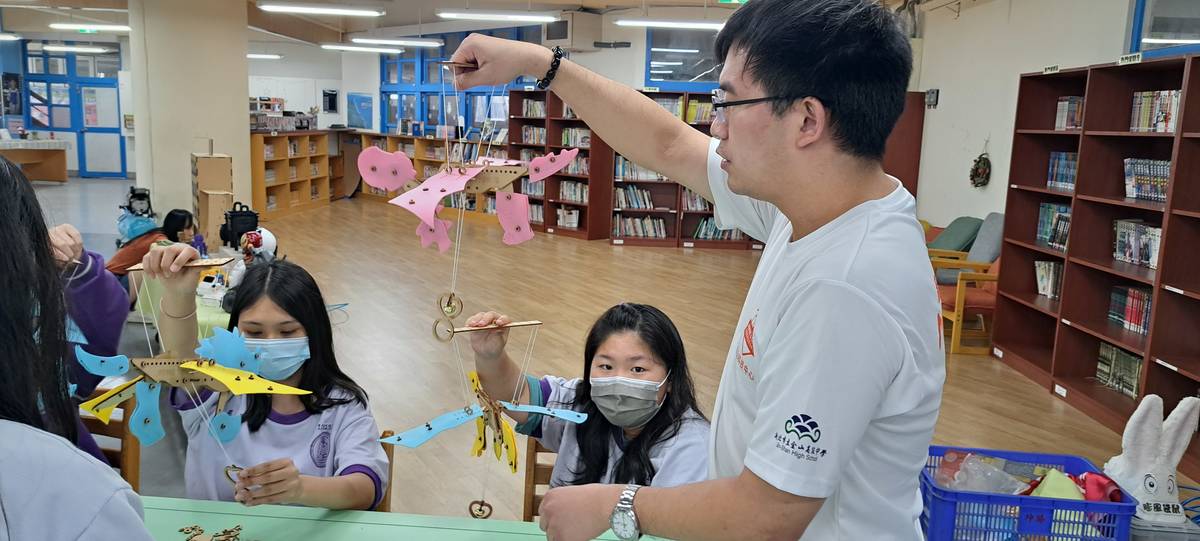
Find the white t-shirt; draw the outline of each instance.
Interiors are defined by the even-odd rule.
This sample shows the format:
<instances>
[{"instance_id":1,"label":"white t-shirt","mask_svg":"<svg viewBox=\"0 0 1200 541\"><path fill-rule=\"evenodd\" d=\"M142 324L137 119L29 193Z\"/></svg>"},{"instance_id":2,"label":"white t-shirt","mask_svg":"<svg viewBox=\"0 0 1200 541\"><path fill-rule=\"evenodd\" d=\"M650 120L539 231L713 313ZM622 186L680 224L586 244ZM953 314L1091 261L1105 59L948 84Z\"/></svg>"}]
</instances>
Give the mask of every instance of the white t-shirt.
<instances>
[{"instance_id":1,"label":"white t-shirt","mask_svg":"<svg viewBox=\"0 0 1200 541\"><path fill-rule=\"evenodd\" d=\"M709 423L694 410L685 413L678 431L674 436L651 447L648 454L655 473L649 484L656 487L671 487L706 480L708 468ZM557 453L549 486L554 487L573 484L579 469L580 451L577 441L577 425L554 417L535 414L516 428L519 432L536 437L547 448ZM576 388L582 380L578 378L570 380L547 375L540 380L529 378L531 396L530 402L537 405L561 409L571 407L576 395ZM620 430L614 430L613 437L609 438L607 471L600 483L614 483L617 464L623 456L624 436ZM657 415L666 415L661 408Z\"/></svg>"},{"instance_id":2,"label":"white t-shirt","mask_svg":"<svg viewBox=\"0 0 1200 541\"><path fill-rule=\"evenodd\" d=\"M775 206L730 192L713 139L707 165L717 221L722 228L738 228L766 245L746 298L722 376L714 411L709 473L714 479L739 475L745 467L777 489L800 496L826 499L802 540L922 539L918 519L922 508L918 478L926 459L939 409L945 373L945 357L939 304L921 227L915 217L915 200L900 184L886 197L862 203L797 241L791 241L792 224Z\"/></svg>"}]
</instances>

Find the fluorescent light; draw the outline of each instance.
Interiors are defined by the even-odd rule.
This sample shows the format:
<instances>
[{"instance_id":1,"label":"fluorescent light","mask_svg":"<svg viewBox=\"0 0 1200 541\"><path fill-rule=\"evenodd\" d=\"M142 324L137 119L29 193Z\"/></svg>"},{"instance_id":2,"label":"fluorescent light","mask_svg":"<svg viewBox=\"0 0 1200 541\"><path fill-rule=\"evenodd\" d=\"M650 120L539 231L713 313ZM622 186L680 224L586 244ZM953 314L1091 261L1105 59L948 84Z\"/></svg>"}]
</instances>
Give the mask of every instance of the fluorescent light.
<instances>
[{"instance_id":1,"label":"fluorescent light","mask_svg":"<svg viewBox=\"0 0 1200 541\"><path fill-rule=\"evenodd\" d=\"M436 13L440 18L462 20L516 22L551 22L560 20L561 16L557 13L523 11L517 10L491 10L485 11L464 9L456 10L440 10Z\"/></svg>"},{"instance_id":2,"label":"fluorescent light","mask_svg":"<svg viewBox=\"0 0 1200 541\"><path fill-rule=\"evenodd\" d=\"M87 46L57 45L44 45L42 50L53 52L69 52L84 53L99 54L109 52L109 49L103 47Z\"/></svg>"},{"instance_id":3,"label":"fluorescent light","mask_svg":"<svg viewBox=\"0 0 1200 541\"><path fill-rule=\"evenodd\" d=\"M1200 39L1179 39L1157 38L1143 38L1141 43L1154 44L1196 44L1200 43Z\"/></svg>"},{"instance_id":4,"label":"fluorescent light","mask_svg":"<svg viewBox=\"0 0 1200 541\"><path fill-rule=\"evenodd\" d=\"M417 47L440 47L444 45L444 41L440 39L424 38L397 38L393 39L375 38L353 38L352 43L369 44L406 46Z\"/></svg>"},{"instance_id":5,"label":"fluorescent light","mask_svg":"<svg viewBox=\"0 0 1200 541\"><path fill-rule=\"evenodd\" d=\"M323 4L312 4L266 1L259 1L256 6L263 11L279 13L291 13L300 14L368 17L379 17L387 14L384 10L372 7L338 6Z\"/></svg>"},{"instance_id":6,"label":"fluorescent light","mask_svg":"<svg viewBox=\"0 0 1200 541\"><path fill-rule=\"evenodd\" d=\"M642 19L620 19L614 22L619 26L664 28L708 30L718 31L722 29L725 23L723 21L705 20L664 20Z\"/></svg>"},{"instance_id":7,"label":"fluorescent light","mask_svg":"<svg viewBox=\"0 0 1200 541\"><path fill-rule=\"evenodd\" d=\"M22 39L19 35L11 33L0 33L0 41L16 41Z\"/></svg>"},{"instance_id":8,"label":"fluorescent light","mask_svg":"<svg viewBox=\"0 0 1200 541\"><path fill-rule=\"evenodd\" d=\"M276 54L254 53L248 53L246 56L247 59L272 60L277 60L282 59L282 55Z\"/></svg>"},{"instance_id":9,"label":"fluorescent light","mask_svg":"<svg viewBox=\"0 0 1200 541\"><path fill-rule=\"evenodd\" d=\"M669 74L673 73L673 70L650 70L649 73L654 74Z\"/></svg>"},{"instance_id":10,"label":"fluorescent light","mask_svg":"<svg viewBox=\"0 0 1200 541\"><path fill-rule=\"evenodd\" d=\"M695 54L700 53L699 49L686 49L664 48L651 48L652 52L672 53Z\"/></svg>"},{"instance_id":11,"label":"fluorescent light","mask_svg":"<svg viewBox=\"0 0 1200 541\"><path fill-rule=\"evenodd\" d=\"M48 27L58 30L92 30L102 32L128 32L132 30L128 25L105 24L78 23L51 23Z\"/></svg>"},{"instance_id":12,"label":"fluorescent light","mask_svg":"<svg viewBox=\"0 0 1200 541\"><path fill-rule=\"evenodd\" d=\"M654 82L658 82L665 81L665 79L663 78L651 78L650 80Z\"/></svg>"},{"instance_id":13,"label":"fluorescent light","mask_svg":"<svg viewBox=\"0 0 1200 541\"><path fill-rule=\"evenodd\" d=\"M403 49L398 48L376 47L372 47L358 46L343 44L328 43L320 45L323 49L332 50L350 51L355 52L367 52L393 54L399 54L403 53Z\"/></svg>"},{"instance_id":14,"label":"fluorescent light","mask_svg":"<svg viewBox=\"0 0 1200 541\"><path fill-rule=\"evenodd\" d=\"M668 66L681 66L684 64L680 61L651 61L650 65L655 67Z\"/></svg>"}]
</instances>

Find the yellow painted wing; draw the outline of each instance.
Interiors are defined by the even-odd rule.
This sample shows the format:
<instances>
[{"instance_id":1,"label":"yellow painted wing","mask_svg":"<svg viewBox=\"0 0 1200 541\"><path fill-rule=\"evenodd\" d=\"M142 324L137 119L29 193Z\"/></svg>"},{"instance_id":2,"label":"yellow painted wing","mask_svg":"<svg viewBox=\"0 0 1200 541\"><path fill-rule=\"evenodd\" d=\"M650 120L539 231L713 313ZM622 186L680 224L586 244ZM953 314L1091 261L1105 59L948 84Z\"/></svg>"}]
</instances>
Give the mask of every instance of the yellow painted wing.
<instances>
[{"instance_id":1,"label":"yellow painted wing","mask_svg":"<svg viewBox=\"0 0 1200 541\"><path fill-rule=\"evenodd\" d=\"M143 380L145 376L137 376L131 380L118 386L95 398L80 404L80 409L88 412L107 425L116 406L134 396L136 383Z\"/></svg>"},{"instance_id":2,"label":"yellow painted wing","mask_svg":"<svg viewBox=\"0 0 1200 541\"><path fill-rule=\"evenodd\" d=\"M512 473L517 473L517 449L514 431L508 422L504 418L499 419L502 428L504 445L508 458L508 463Z\"/></svg>"},{"instance_id":3,"label":"yellow painted wing","mask_svg":"<svg viewBox=\"0 0 1200 541\"><path fill-rule=\"evenodd\" d=\"M482 389L481 384L476 371L471 371L468 373L468 377L471 383L472 391L478 394Z\"/></svg>"},{"instance_id":4,"label":"yellow painted wing","mask_svg":"<svg viewBox=\"0 0 1200 541\"><path fill-rule=\"evenodd\" d=\"M312 394L309 391L292 387L262 378L250 372L230 368L215 364L188 361L180 365L181 368L188 369L210 376L226 386L234 395L253 394L280 394L301 395Z\"/></svg>"},{"instance_id":5,"label":"yellow painted wing","mask_svg":"<svg viewBox=\"0 0 1200 541\"><path fill-rule=\"evenodd\" d=\"M482 417L476 418L477 435L471 451L473 456L478 457L482 455L483 451L486 447L486 424Z\"/></svg>"},{"instance_id":6,"label":"yellow painted wing","mask_svg":"<svg viewBox=\"0 0 1200 541\"><path fill-rule=\"evenodd\" d=\"M499 426L493 426L493 441L494 453L498 461L503 461L503 452L504 444L502 432L499 428Z\"/></svg>"}]
</instances>

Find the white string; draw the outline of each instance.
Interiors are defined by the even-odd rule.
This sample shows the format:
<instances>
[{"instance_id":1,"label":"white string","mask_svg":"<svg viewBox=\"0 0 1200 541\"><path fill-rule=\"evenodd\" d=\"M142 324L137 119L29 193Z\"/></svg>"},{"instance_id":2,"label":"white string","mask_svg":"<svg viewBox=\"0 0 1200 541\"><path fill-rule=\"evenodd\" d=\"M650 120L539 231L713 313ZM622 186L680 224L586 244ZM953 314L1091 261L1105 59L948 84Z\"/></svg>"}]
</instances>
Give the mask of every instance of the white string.
<instances>
[{"instance_id":1,"label":"white string","mask_svg":"<svg viewBox=\"0 0 1200 541\"><path fill-rule=\"evenodd\" d=\"M463 206L459 208L459 217L454 245L454 254L452 266L452 272L450 290L451 295L455 294L457 282L460 257L461 249L460 251L463 226L465 219L465 200Z\"/></svg>"},{"instance_id":2,"label":"white string","mask_svg":"<svg viewBox=\"0 0 1200 541\"><path fill-rule=\"evenodd\" d=\"M463 388L464 398L464 403L469 404L473 402L472 397L473 392L470 387L469 380L462 357L460 348L457 341L452 339L452 345L455 353L455 357L459 368L461 377L459 381L461 382Z\"/></svg>"},{"instance_id":3,"label":"white string","mask_svg":"<svg viewBox=\"0 0 1200 541\"><path fill-rule=\"evenodd\" d=\"M526 382L525 375L531 360L534 346L536 342L539 326L534 325L532 329L530 337L527 345L525 354L514 391L511 403L517 404L522 386Z\"/></svg>"},{"instance_id":4,"label":"white string","mask_svg":"<svg viewBox=\"0 0 1200 541\"><path fill-rule=\"evenodd\" d=\"M216 433L216 429L213 425L213 417L209 417L200 397L200 393L196 388L194 382L189 382L195 397L186 390L188 389L183 389L184 394L191 400L195 408L199 410L203 422L207 428L209 433L213 436L215 441L230 465L236 465L236 463L232 458Z\"/></svg>"}]
</instances>

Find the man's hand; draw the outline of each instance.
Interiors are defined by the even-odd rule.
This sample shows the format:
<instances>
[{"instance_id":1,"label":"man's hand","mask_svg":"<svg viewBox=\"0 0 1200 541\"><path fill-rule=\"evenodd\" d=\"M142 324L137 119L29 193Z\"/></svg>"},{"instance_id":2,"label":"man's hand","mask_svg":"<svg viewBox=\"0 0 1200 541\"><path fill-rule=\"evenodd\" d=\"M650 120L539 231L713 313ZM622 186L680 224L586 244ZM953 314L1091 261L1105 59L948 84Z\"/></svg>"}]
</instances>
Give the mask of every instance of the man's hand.
<instances>
[{"instance_id":1,"label":"man's hand","mask_svg":"<svg viewBox=\"0 0 1200 541\"><path fill-rule=\"evenodd\" d=\"M491 86L509 83L519 76L526 75L541 77L549 69L553 56L550 50L540 45L525 42L509 40L477 34L472 34L463 41L451 58L452 62L475 64L474 68L453 67L456 89L464 90L478 86Z\"/></svg>"},{"instance_id":2,"label":"man's hand","mask_svg":"<svg viewBox=\"0 0 1200 541\"><path fill-rule=\"evenodd\" d=\"M611 514L620 497L621 485L589 484L576 486L566 486L555 488L546 493L539 510L539 521L541 529L546 532L548 541L585 541L594 539L609 529Z\"/></svg>"}]
</instances>

